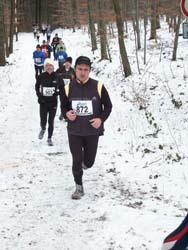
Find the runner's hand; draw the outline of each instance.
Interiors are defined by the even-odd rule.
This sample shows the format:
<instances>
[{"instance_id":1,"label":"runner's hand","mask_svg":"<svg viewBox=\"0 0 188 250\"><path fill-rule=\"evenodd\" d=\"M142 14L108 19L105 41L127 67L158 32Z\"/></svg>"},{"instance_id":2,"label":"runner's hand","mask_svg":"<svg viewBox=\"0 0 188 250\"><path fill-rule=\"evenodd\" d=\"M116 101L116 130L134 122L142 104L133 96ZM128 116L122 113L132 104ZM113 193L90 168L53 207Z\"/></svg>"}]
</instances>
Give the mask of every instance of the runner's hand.
<instances>
[{"instance_id":1,"label":"runner's hand","mask_svg":"<svg viewBox=\"0 0 188 250\"><path fill-rule=\"evenodd\" d=\"M76 114L73 110L69 110L66 114L66 116L70 121L74 121L76 118Z\"/></svg>"},{"instance_id":2,"label":"runner's hand","mask_svg":"<svg viewBox=\"0 0 188 250\"><path fill-rule=\"evenodd\" d=\"M103 121L99 118L94 118L90 120L90 124L95 128L97 129L101 126L102 122Z\"/></svg>"}]
</instances>

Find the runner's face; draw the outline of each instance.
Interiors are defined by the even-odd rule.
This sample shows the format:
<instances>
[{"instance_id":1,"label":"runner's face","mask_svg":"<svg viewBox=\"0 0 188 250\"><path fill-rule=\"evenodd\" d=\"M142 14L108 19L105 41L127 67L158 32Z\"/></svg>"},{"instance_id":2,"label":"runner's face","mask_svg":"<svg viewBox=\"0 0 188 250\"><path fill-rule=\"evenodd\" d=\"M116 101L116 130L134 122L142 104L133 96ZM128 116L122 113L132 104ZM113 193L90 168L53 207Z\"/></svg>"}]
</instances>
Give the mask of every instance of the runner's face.
<instances>
[{"instance_id":1,"label":"runner's face","mask_svg":"<svg viewBox=\"0 0 188 250\"><path fill-rule=\"evenodd\" d=\"M50 64L46 64L45 69L45 71L49 73L50 75L54 70L54 66Z\"/></svg>"},{"instance_id":2,"label":"runner's face","mask_svg":"<svg viewBox=\"0 0 188 250\"><path fill-rule=\"evenodd\" d=\"M89 78L90 68L88 65L84 64L78 64L80 65L76 65L75 71L76 75L77 78L82 82L83 82Z\"/></svg>"},{"instance_id":3,"label":"runner's face","mask_svg":"<svg viewBox=\"0 0 188 250\"><path fill-rule=\"evenodd\" d=\"M65 67L69 69L71 67L71 63L67 61L64 63Z\"/></svg>"}]
</instances>

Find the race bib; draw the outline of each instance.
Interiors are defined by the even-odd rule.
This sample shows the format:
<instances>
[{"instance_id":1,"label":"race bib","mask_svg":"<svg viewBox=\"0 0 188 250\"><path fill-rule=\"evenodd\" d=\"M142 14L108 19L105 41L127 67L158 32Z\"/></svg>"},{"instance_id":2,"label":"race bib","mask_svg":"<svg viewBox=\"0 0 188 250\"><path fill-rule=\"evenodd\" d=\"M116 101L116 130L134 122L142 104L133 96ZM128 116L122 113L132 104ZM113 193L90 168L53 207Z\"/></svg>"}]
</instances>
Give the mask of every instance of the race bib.
<instances>
[{"instance_id":1,"label":"race bib","mask_svg":"<svg viewBox=\"0 0 188 250\"><path fill-rule=\"evenodd\" d=\"M40 63L41 63L41 58L35 58L35 62Z\"/></svg>"},{"instance_id":2,"label":"race bib","mask_svg":"<svg viewBox=\"0 0 188 250\"><path fill-rule=\"evenodd\" d=\"M65 58L64 57L63 55L59 55L58 57L60 60Z\"/></svg>"},{"instance_id":3,"label":"race bib","mask_svg":"<svg viewBox=\"0 0 188 250\"><path fill-rule=\"evenodd\" d=\"M43 87L43 96L53 96L53 95L55 91L55 87Z\"/></svg>"},{"instance_id":4,"label":"race bib","mask_svg":"<svg viewBox=\"0 0 188 250\"><path fill-rule=\"evenodd\" d=\"M66 85L70 83L70 79L63 79L65 85Z\"/></svg>"},{"instance_id":5,"label":"race bib","mask_svg":"<svg viewBox=\"0 0 188 250\"><path fill-rule=\"evenodd\" d=\"M78 116L86 116L91 115L93 114L93 110L92 101L90 100L73 100L72 103L72 107L74 111L75 111Z\"/></svg>"}]
</instances>

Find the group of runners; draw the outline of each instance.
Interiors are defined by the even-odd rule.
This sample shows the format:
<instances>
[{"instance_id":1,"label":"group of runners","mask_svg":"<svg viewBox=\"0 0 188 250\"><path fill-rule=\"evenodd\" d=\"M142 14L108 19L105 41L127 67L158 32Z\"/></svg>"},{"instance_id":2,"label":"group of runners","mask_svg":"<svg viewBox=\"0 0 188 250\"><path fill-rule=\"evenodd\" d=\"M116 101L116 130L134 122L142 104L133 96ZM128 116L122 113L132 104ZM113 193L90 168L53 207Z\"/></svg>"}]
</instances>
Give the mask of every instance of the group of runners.
<instances>
[{"instance_id":1,"label":"group of runners","mask_svg":"<svg viewBox=\"0 0 188 250\"><path fill-rule=\"evenodd\" d=\"M39 140L43 139L47 128L47 143L49 146L53 146L52 138L54 129L54 120L56 115L58 104L58 100L60 100L60 114L59 119L67 121L67 128L70 151L72 155L72 171L76 187L76 188L72 195L72 199L79 199L84 195L83 180L82 182L83 171L92 167L94 163L97 151L99 136L103 135L104 129L104 123L110 114L112 109L112 104L108 92L105 87L100 81L90 78L91 64L90 58L86 56L79 56L75 61L74 69L72 66L72 57L68 56L65 45L56 33L50 45L48 41L43 41L42 45L38 44L33 54L34 63L36 74L35 73L36 81L35 88L38 99L40 118L40 126L41 128L38 136ZM58 59L58 69L55 71L54 61ZM49 46L53 46L50 53ZM53 50L53 57L50 55Z\"/></svg>"}]
</instances>

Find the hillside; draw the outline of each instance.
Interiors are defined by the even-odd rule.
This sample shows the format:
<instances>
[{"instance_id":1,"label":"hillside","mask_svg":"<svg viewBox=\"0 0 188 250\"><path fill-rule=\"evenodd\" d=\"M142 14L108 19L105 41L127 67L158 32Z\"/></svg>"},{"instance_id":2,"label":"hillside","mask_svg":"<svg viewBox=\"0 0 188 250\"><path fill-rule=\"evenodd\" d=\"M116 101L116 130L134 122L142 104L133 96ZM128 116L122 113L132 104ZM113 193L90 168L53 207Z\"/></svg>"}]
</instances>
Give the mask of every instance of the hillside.
<instances>
[{"instance_id":1,"label":"hillside","mask_svg":"<svg viewBox=\"0 0 188 250\"><path fill-rule=\"evenodd\" d=\"M71 159L67 139L66 123L58 120L59 110L56 115L53 147L47 147L46 138L42 141L38 141L39 123L39 114L37 100L34 89L35 81L32 54L37 43L31 33L21 33L12 55L6 67L0 67L1 80L0 89L1 94L0 105L0 126L1 144L0 183L1 203L0 214L1 250L74 250L78 248L85 250L160 250L163 239L180 224L187 212L187 205L188 197L186 193L188 176L187 168L188 156L187 143L188 101L187 70L188 58L187 41L179 36L179 41L177 61L171 62L174 35L169 32L166 23L162 21L161 28L158 32L157 42L147 40L147 65L143 65L143 49L138 52L141 75L138 74L135 50L134 35L131 24L129 35L125 42L132 70L133 75L125 79L122 73L117 39L111 39L109 44L112 58L112 64L108 61L100 61L99 49L94 55L90 50L90 39L86 31L78 30L74 33L70 30L55 30L63 39L67 47L67 52L75 60L78 55L87 55L93 60L91 77L102 80L109 92L113 103L113 111L105 126L105 135L100 138L99 148L95 165L92 169L84 173L84 184L86 195L79 201L73 201L70 197L74 188L74 184L71 171Z\"/></svg>"}]
</instances>

